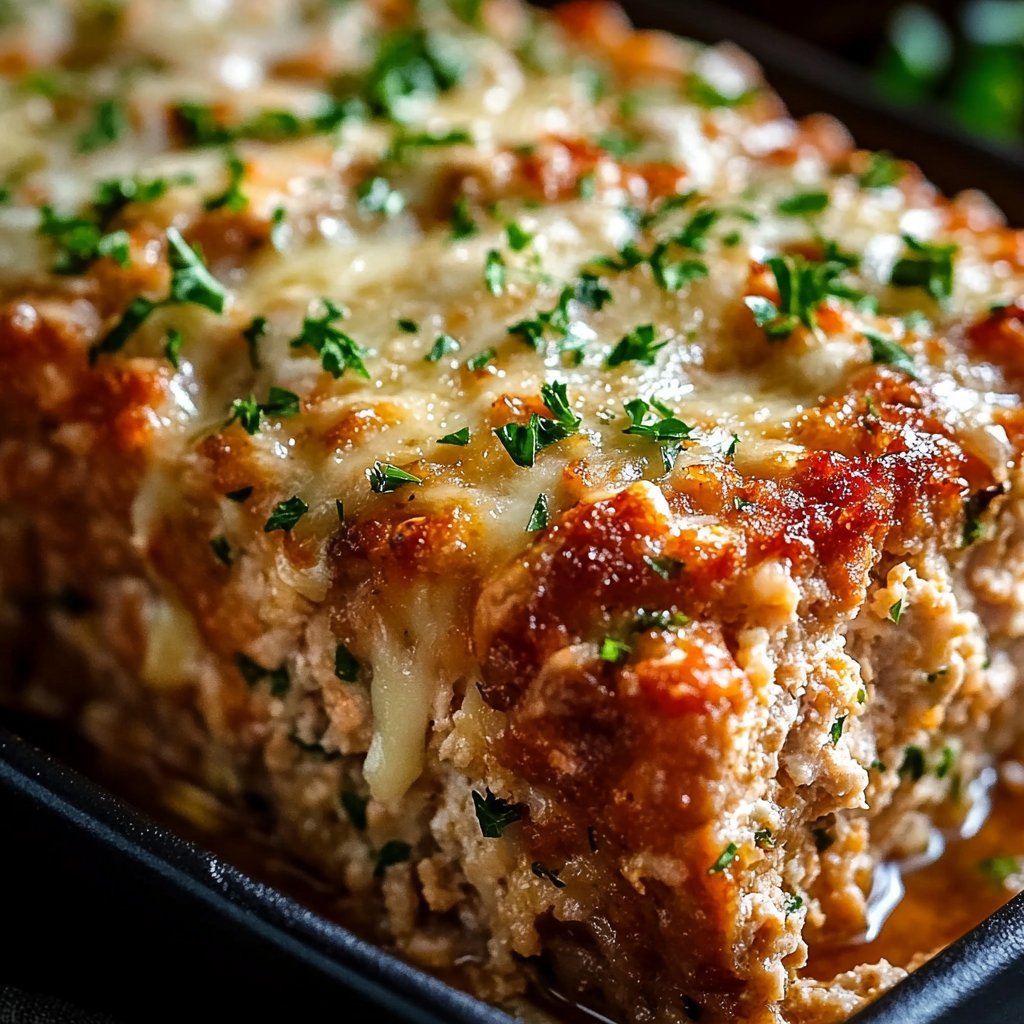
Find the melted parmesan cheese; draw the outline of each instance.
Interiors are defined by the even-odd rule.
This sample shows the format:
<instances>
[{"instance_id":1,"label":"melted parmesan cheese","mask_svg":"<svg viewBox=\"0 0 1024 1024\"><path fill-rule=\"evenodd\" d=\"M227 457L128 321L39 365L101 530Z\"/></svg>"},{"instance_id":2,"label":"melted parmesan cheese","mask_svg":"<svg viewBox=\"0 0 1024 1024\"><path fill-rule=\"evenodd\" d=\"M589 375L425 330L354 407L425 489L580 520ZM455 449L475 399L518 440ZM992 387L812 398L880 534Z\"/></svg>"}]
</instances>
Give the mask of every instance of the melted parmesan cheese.
<instances>
[{"instance_id":1,"label":"melted parmesan cheese","mask_svg":"<svg viewBox=\"0 0 1024 1024\"><path fill-rule=\"evenodd\" d=\"M294 536L307 545L299 558L278 534L260 534L237 553L241 564L270 546L264 580L315 604L327 600L333 584L327 546L338 530L336 500L354 525L407 512L430 518L456 506L474 531L473 570L481 577L524 552L534 538L525 528L540 494L556 514L583 498L619 489L637 480L671 480L658 445L626 430L625 402L656 399L693 429L674 457L678 466L734 458L742 472L781 473L798 462L804 450L787 439L796 420L873 361L865 330L902 343L983 459L1006 463L1006 436L993 418L1001 402L982 371L928 343L1020 289L1017 267L990 259L924 187L862 188L854 172L833 170L827 147L805 142L772 104L701 106L685 98L677 83L693 72L740 91L753 84L748 63L731 52L662 41L665 66L625 71L600 52L586 53L547 25L528 38L498 40L468 27L439 6L424 13L429 27L451 36L467 71L461 85L413 101L407 126L374 119L311 138L235 142L232 149L244 163L244 208L217 228L229 251L210 258L228 297L223 316L180 304L158 310L119 353L159 363L168 328L185 339L164 407L153 410L155 461L134 505L135 542L144 553L163 520L181 515L180 479L206 439L222 430L234 400L286 387L302 400L301 416L267 418L251 438L234 426L223 435L254 473L263 521L275 503L299 495L310 509ZM372 5L326 5L314 13L282 0L215 4L141 0L127 6L117 34L90 60L59 71L56 100L15 81L0 96L1 174L14 196L0 214L0 287L8 295L45 276L54 252L35 230L42 202L69 213L91 200L98 180L132 174L174 182L164 198L127 207L126 230L142 227L152 262L159 262L159 238L170 224L198 231L227 179L223 146L178 147L168 127L181 103L203 103L236 125L271 110L309 119L330 99L328 83L366 72L383 28ZM398 798L422 770L430 704L451 681L444 646L451 619L436 586L416 583L373 597L377 625L366 654L375 723L365 771L379 800ZM758 262L784 251L814 251L833 239L860 261L845 277L866 302L829 301L842 314L780 343L765 339L743 304ZM533 468L516 466L495 431L540 410L541 387L562 382L581 429L538 453ZM144 675L160 686L184 681L198 634L189 612L170 595L155 605ZM939 305L922 289L893 288L888 280L907 236L959 244L952 302ZM594 259L678 236L702 210L717 218L702 237L673 251L673 260L701 261L705 271L677 289L659 288L648 265L613 271ZM323 317L325 298L346 313L335 324L363 348L368 375L328 376L312 348L295 344L305 317ZM559 351L557 331L535 350L508 327L553 310L588 268L611 293L600 309L574 298L563 309L579 355ZM592 197L578 183L539 197L523 163L535 157L551 180L571 173L576 150L615 136L627 139L622 159L596 150ZM133 82L115 95L128 125L106 143L82 151L80 141L120 73ZM403 194L405 208L391 217L360 208L359 186L375 175ZM407 468L423 481L383 495L372 491L366 474L377 461ZM596 65L635 97L630 108L588 94L585 73ZM649 323L657 344L648 357L608 365L621 340ZM675 209L659 209L659 190L627 167L674 169L669 194L695 193ZM69 7L42 3L52 20L32 37L57 45L72 31ZM786 215L778 204L799 192L823 192L827 205L813 216ZM403 136L468 132L469 142L401 149ZM471 209L473 232L453 238L452 203L461 194ZM280 209L278 231L249 245L229 232L267 223ZM257 316L267 323L252 360L240 333ZM506 267L502 287L485 286L485 267L496 252ZM427 360L442 333L458 340L458 351ZM440 444L439 438L468 427L465 447ZM511 246L509 223L528 241ZM492 350L476 371L465 362Z\"/></svg>"}]
</instances>

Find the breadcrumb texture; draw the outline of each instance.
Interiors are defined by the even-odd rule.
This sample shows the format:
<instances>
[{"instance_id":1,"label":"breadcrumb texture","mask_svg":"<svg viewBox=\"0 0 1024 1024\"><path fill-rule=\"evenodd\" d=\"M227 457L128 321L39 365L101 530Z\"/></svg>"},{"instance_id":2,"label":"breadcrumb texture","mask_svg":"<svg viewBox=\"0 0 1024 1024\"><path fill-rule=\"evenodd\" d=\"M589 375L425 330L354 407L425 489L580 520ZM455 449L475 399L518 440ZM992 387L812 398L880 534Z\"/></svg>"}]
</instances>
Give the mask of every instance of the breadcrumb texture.
<instances>
[{"instance_id":1,"label":"breadcrumb texture","mask_svg":"<svg viewBox=\"0 0 1024 1024\"><path fill-rule=\"evenodd\" d=\"M911 164L858 150L829 118L793 122L744 54L633 30L614 7L584 1L542 15L509 0L470 3L128 0L104 5L42 1L5 8L0 33L0 511L0 591L11 630L40 608L82 669L8 698L70 716L103 748L168 780L167 801L205 820L221 807L259 807L290 854L351 898L383 943L497 1001L514 1000L537 978L628 1023L841 1021L903 974L883 961L828 980L806 976L808 954L864 935L876 867L922 852L934 828L955 829L982 798L991 767L1016 736L1024 626L1024 506L1019 499L1024 341L1022 239L980 195L943 199Z\"/></svg>"}]
</instances>

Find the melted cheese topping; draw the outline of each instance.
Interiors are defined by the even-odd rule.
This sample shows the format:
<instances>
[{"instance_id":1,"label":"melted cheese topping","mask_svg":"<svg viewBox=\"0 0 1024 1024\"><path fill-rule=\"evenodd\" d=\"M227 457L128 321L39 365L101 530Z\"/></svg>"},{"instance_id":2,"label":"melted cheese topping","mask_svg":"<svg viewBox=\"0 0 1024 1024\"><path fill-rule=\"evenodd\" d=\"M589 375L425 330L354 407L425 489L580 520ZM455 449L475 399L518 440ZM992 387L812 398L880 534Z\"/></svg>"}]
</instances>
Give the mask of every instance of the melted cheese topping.
<instances>
[{"instance_id":1,"label":"melted cheese topping","mask_svg":"<svg viewBox=\"0 0 1024 1024\"><path fill-rule=\"evenodd\" d=\"M119 269L104 259L104 333L136 293L160 298L166 285L131 272L160 271L163 233L173 224L198 241L227 295L223 314L181 303L158 308L102 366L128 358L164 368L169 380L165 404L150 411L156 459L136 503L136 540L143 551L164 520L184 515L175 481L212 434L243 463L260 490L257 522L226 510L222 530L243 556L268 547L277 580L311 603L324 601L332 583L327 547L339 529L334 502L342 500L349 528L394 517L461 518L474 539L466 557L480 577L520 555L534 540L526 526L540 494L555 515L577 502L645 478L669 488L672 468L734 459L741 472L775 475L801 459L793 424L873 363L872 333L902 346L966 446L1003 472L1009 451L998 413L1012 403L990 368L939 342L1021 289L1015 247L975 228L995 223L984 205L948 206L902 164L882 187L864 187L868 156L785 118L741 55L654 36L643 59L514 8L484 4L484 29L465 24L441 5L423 5L426 38L449 54L458 72L399 101L392 114L271 142L239 137L229 145L184 145L173 112L184 104L205 105L218 124L239 125L277 111L308 121L338 94L366 97L366 76L393 37L386 5L135 0L118 8L102 39L76 4L33 3L0 33L0 51L21 59L0 90L0 177L11 197L0 209L0 287L7 297L43 287L66 296L75 278L53 277L54 244L37 230L40 205L89 216L98 181L129 175L170 182L163 196L129 205L102 227L132 236L132 266ZM375 797L398 798L420 773L432 700L454 675L445 669L445 637L461 625L459 602L438 602L429 580L373 598L378 627L361 649L371 681L375 728L365 767ZM830 240L855 257L840 275L849 291L810 305L818 314L775 340L754 323L744 297L781 298L765 260L789 252L821 263ZM579 430L539 451L531 468L515 464L495 431L534 412L549 420L540 390L563 383ZM368 376L328 374L313 348L296 344L306 317L323 317L325 298L345 312L332 323L362 347ZM898 260L917 257L904 238L957 246L951 295L889 283ZM144 675L163 686L179 680L182 656L165 634L196 629L176 598L158 606ZM657 401L692 430L668 451L628 428L624 402ZM266 399L272 386L297 393L301 415L267 416L252 436L226 423L235 398ZM294 495L310 508L291 534L306 547L296 558L281 534L259 534L271 507ZM679 287L661 287L649 261L619 254L652 254L661 242L668 262L690 266ZM382 494L372 489L367 475L378 461L402 468L421 480ZM508 328L554 310L564 319L536 348ZM228 152L243 162L241 210L210 210L229 182ZM385 213L366 200L374 178L399 197ZM637 359L613 356L648 326L653 340ZM259 316L267 325L251 360L241 332ZM177 367L161 355L169 328L184 336ZM574 290L588 271L608 293L603 303ZM821 193L811 213L786 212L794 195ZM416 145L423 133L465 133L448 145ZM457 339L458 350L427 358L442 334ZM114 103L118 128L103 132L103 103ZM460 448L439 439L468 427L470 440ZM456 238L458 200L473 226ZM486 284L485 267L497 259L504 279Z\"/></svg>"}]
</instances>

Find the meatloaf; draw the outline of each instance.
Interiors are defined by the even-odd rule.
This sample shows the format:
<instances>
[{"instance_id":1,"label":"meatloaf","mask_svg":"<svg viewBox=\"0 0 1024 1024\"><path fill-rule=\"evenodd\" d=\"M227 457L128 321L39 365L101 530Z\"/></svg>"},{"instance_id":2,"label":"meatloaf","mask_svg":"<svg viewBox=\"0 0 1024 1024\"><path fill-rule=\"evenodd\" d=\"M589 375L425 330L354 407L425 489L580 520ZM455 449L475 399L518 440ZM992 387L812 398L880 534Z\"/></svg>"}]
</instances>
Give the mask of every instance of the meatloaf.
<instances>
[{"instance_id":1,"label":"meatloaf","mask_svg":"<svg viewBox=\"0 0 1024 1024\"><path fill-rule=\"evenodd\" d=\"M256 807L289 855L363 909L382 943L502 1004L542 983L624 1022L838 1022L903 974L883 961L825 980L806 971L809 952L863 936L876 868L919 852L981 802L991 767L1018 736L1024 608L1024 517L1020 470L1024 423L1024 240L980 194L943 198L911 163L861 149L829 118L793 121L744 53L633 30L616 7L584 0L544 14L510 0L275 0L38 2L4 6L0 37L0 594L6 633L25 639L42 608L38 647L72 654L74 667L21 686L8 678L6 700L71 716L99 747L225 809Z\"/></svg>"}]
</instances>

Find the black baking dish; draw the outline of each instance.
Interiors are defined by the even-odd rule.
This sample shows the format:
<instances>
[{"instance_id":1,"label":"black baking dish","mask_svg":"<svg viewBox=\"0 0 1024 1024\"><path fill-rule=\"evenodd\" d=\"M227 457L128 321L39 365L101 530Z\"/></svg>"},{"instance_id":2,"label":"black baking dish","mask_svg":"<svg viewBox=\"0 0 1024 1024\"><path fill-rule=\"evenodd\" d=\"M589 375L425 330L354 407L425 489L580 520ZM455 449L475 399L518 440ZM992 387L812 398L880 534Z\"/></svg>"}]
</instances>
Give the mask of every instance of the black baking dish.
<instances>
[{"instance_id":1,"label":"black baking dish","mask_svg":"<svg viewBox=\"0 0 1024 1024\"><path fill-rule=\"evenodd\" d=\"M147 818L0 725L0 979L111 1013L119 1022L241 1019L307 1019L321 1011L340 1021L399 1021L420 1024L509 1024L511 1017L392 957ZM808 45L712 3L633 0L626 5L638 26L663 28L706 41L733 40L760 60L770 81L797 115L822 110L840 118L864 147L891 149L919 164L947 192L969 187L986 190L1016 223L1024 223L1024 161L1019 150L979 143L949 128L927 108L906 116L875 97L866 74ZM1022 894L856 1017L856 1024L996 1024L1024 1020L1024 898Z\"/></svg>"}]
</instances>

